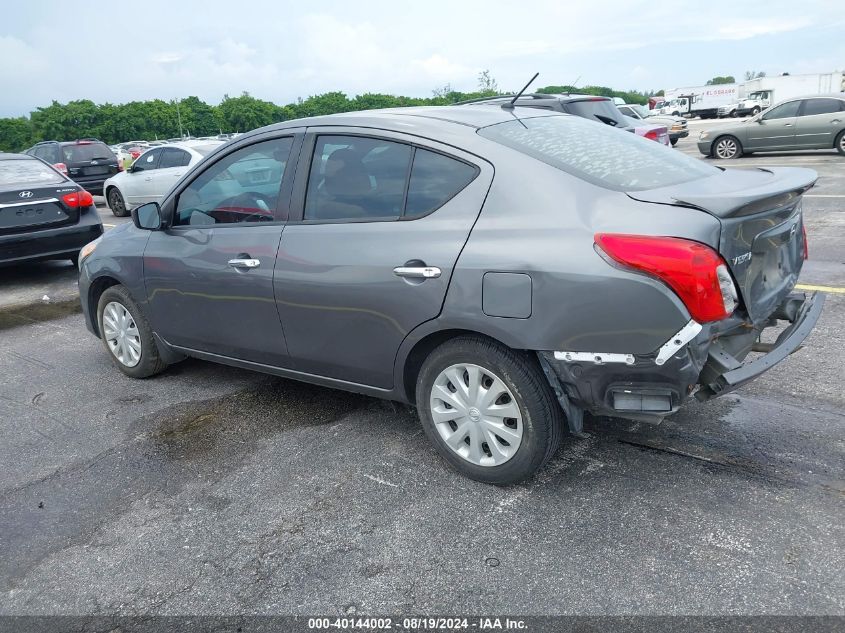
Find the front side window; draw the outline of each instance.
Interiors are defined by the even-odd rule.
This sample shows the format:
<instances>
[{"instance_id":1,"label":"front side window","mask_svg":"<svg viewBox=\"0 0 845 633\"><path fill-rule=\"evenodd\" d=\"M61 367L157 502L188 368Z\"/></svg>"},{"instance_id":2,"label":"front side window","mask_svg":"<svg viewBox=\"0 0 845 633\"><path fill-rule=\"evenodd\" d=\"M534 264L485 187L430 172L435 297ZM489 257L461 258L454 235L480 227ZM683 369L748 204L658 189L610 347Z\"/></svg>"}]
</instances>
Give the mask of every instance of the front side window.
<instances>
[{"instance_id":1,"label":"front side window","mask_svg":"<svg viewBox=\"0 0 845 633\"><path fill-rule=\"evenodd\" d=\"M132 165L133 171L148 171L157 169L160 157L162 153L162 149L159 148L146 152L138 157Z\"/></svg>"},{"instance_id":2,"label":"front side window","mask_svg":"<svg viewBox=\"0 0 845 633\"><path fill-rule=\"evenodd\" d=\"M802 116L807 116L836 113L845 110L845 101L841 101L837 99L825 98L811 99L805 101Z\"/></svg>"},{"instance_id":3,"label":"front side window","mask_svg":"<svg viewBox=\"0 0 845 633\"><path fill-rule=\"evenodd\" d=\"M712 176L721 173L718 169L701 161L634 134L623 133L576 117L548 116L509 121L479 129L478 134L550 165L593 184L616 191L640 191L679 184Z\"/></svg>"},{"instance_id":4,"label":"front side window","mask_svg":"<svg viewBox=\"0 0 845 633\"><path fill-rule=\"evenodd\" d=\"M164 148L159 164L159 168L166 168L186 166L190 163L191 155L187 152L183 150L174 148Z\"/></svg>"},{"instance_id":5,"label":"front side window","mask_svg":"<svg viewBox=\"0 0 845 633\"><path fill-rule=\"evenodd\" d=\"M293 141L291 136L261 142L242 148L207 166L179 196L174 219L174 226L206 226L220 224L273 221L283 178Z\"/></svg>"},{"instance_id":6,"label":"front side window","mask_svg":"<svg viewBox=\"0 0 845 633\"><path fill-rule=\"evenodd\" d=\"M763 120L774 120L786 118L791 118L797 116L798 111L801 101L791 101L777 106L769 111L763 116Z\"/></svg>"},{"instance_id":7,"label":"front side window","mask_svg":"<svg viewBox=\"0 0 845 633\"><path fill-rule=\"evenodd\" d=\"M413 148L405 144L379 139L350 136L326 136L318 136L312 160L306 195L304 220L396 219L402 215L406 185Z\"/></svg>"}]
</instances>

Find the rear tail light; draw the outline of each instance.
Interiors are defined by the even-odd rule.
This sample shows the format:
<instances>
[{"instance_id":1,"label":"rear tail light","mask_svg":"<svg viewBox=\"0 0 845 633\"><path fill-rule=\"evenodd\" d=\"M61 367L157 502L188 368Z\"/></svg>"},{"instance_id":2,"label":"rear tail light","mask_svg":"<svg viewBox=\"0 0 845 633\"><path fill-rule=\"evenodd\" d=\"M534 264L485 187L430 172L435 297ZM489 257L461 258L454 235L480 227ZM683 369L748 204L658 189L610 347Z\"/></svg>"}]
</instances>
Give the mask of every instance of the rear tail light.
<instances>
[{"instance_id":1,"label":"rear tail light","mask_svg":"<svg viewBox=\"0 0 845 633\"><path fill-rule=\"evenodd\" d=\"M56 163L52 165L54 169L55 169L61 173L66 176L68 175L68 169L66 164L59 162L61 163Z\"/></svg>"},{"instance_id":2,"label":"rear tail light","mask_svg":"<svg viewBox=\"0 0 845 633\"><path fill-rule=\"evenodd\" d=\"M94 206L94 202L92 194L84 190L77 192L70 193L62 197L64 203L70 208Z\"/></svg>"},{"instance_id":3,"label":"rear tail light","mask_svg":"<svg viewBox=\"0 0 845 633\"><path fill-rule=\"evenodd\" d=\"M646 273L666 283L681 299L694 320L700 323L722 319L730 315L738 305L738 293L725 261L718 253L706 245L681 238L599 233L595 235L595 241L599 248L615 261L625 267Z\"/></svg>"},{"instance_id":4,"label":"rear tail light","mask_svg":"<svg viewBox=\"0 0 845 633\"><path fill-rule=\"evenodd\" d=\"M651 140L657 141L659 140L657 131L655 130L650 130L645 133L644 137Z\"/></svg>"}]
</instances>

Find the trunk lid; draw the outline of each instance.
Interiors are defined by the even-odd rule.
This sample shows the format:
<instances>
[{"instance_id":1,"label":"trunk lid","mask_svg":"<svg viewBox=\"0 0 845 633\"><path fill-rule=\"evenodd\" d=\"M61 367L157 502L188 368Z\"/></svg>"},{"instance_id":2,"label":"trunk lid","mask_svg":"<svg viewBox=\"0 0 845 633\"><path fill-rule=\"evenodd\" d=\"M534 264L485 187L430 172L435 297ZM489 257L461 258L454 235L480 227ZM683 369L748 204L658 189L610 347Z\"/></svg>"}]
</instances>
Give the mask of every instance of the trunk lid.
<instances>
[{"instance_id":1,"label":"trunk lid","mask_svg":"<svg viewBox=\"0 0 845 633\"><path fill-rule=\"evenodd\" d=\"M797 281L803 264L804 236L801 203L803 194L816 182L817 174L813 170L798 168L728 169L715 176L658 189L628 193L630 197L639 201L696 208L718 218L722 226L718 247L733 275L745 307L754 322L766 319L792 290Z\"/></svg>"},{"instance_id":2,"label":"trunk lid","mask_svg":"<svg viewBox=\"0 0 845 633\"><path fill-rule=\"evenodd\" d=\"M58 187L54 185L49 187L24 187L0 191L0 235L18 233L55 227L76 222L79 216L78 208L67 207L62 200L63 195L77 191L77 187Z\"/></svg>"}]
</instances>

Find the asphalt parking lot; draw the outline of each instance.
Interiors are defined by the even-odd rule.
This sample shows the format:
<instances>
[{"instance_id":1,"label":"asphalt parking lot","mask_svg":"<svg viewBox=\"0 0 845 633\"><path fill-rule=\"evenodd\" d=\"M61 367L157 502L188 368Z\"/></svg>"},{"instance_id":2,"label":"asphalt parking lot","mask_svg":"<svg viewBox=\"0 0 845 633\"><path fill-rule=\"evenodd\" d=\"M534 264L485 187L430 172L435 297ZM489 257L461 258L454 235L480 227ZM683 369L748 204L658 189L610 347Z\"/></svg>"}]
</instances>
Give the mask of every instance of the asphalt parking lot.
<instances>
[{"instance_id":1,"label":"asphalt parking lot","mask_svg":"<svg viewBox=\"0 0 845 633\"><path fill-rule=\"evenodd\" d=\"M147 381L131 381L112 367L99 341L88 334L78 314L31 319L22 313L0 325L0 550L0 614L417 614L424 613L804 615L845 614L845 336L845 159L832 151L756 155L728 163L743 168L792 164L816 169L821 179L803 203L811 252L800 283L832 288L821 320L801 351L740 391L708 403L693 403L658 426L607 418L586 419L587 439L565 438L560 451L534 481L502 489L470 481L450 471L429 446L411 410L391 403L191 360ZM2 270L0 296L48 294L74 287L75 272L69 263ZM676 150L700 157L694 141L705 122L695 122ZM107 224L125 221L103 211Z\"/></svg>"}]
</instances>

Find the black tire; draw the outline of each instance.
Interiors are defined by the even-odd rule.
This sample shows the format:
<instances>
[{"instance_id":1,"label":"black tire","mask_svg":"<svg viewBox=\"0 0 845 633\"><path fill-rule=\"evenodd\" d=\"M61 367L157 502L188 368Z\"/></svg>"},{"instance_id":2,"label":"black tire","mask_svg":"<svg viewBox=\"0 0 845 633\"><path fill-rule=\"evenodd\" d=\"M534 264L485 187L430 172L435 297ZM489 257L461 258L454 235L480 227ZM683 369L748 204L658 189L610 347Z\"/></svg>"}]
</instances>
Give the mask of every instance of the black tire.
<instances>
[{"instance_id":1,"label":"black tire","mask_svg":"<svg viewBox=\"0 0 845 633\"><path fill-rule=\"evenodd\" d=\"M674 139L670 139L670 142L673 147L678 143L678 139L676 138Z\"/></svg>"},{"instance_id":2,"label":"black tire","mask_svg":"<svg viewBox=\"0 0 845 633\"><path fill-rule=\"evenodd\" d=\"M734 110L729 113L729 117L732 118L737 118L738 116L738 114L736 110Z\"/></svg>"},{"instance_id":3,"label":"black tire","mask_svg":"<svg viewBox=\"0 0 845 633\"><path fill-rule=\"evenodd\" d=\"M743 149L740 140L733 135L723 135L714 140L711 146L711 156L714 158L726 160L740 158L743 154ZM724 142L726 144L733 143L735 149L732 153L720 152L720 142Z\"/></svg>"},{"instance_id":4,"label":"black tire","mask_svg":"<svg viewBox=\"0 0 845 633\"><path fill-rule=\"evenodd\" d=\"M750 114L751 116L755 116L761 112L761 110L759 107L755 107L751 110Z\"/></svg>"},{"instance_id":5,"label":"black tire","mask_svg":"<svg viewBox=\"0 0 845 633\"><path fill-rule=\"evenodd\" d=\"M836 138L834 145L840 155L845 155L845 129L843 129Z\"/></svg>"},{"instance_id":6,"label":"black tire","mask_svg":"<svg viewBox=\"0 0 845 633\"><path fill-rule=\"evenodd\" d=\"M125 217L129 215L129 212L126 208L125 202L123 197L119 190L115 187L111 187L108 192L107 199L108 205L116 217Z\"/></svg>"},{"instance_id":7,"label":"black tire","mask_svg":"<svg viewBox=\"0 0 845 633\"><path fill-rule=\"evenodd\" d=\"M70 257L71 262L76 266L78 267L79 261L79 252L77 252Z\"/></svg>"},{"instance_id":8,"label":"black tire","mask_svg":"<svg viewBox=\"0 0 845 633\"><path fill-rule=\"evenodd\" d=\"M557 450L560 442L564 415L536 359L528 354L514 351L495 342L477 337L466 336L450 340L434 350L423 363L417 383L416 398L418 412L424 431L439 453L455 470L474 480L499 485L513 484L529 478L539 470ZM441 373L451 366L463 363L474 364L496 375L512 394L522 419L522 437L516 452L504 463L488 466L471 463L448 446L433 421L430 400L435 381Z\"/></svg>"},{"instance_id":9,"label":"black tire","mask_svg":"<svg viewBox=\"0 0 845 633\"><path fill-rule=\"evenodd\" d=\"M100 337L113 364L125 374L133 378L146 378L157 374L166 369L167 365L160 357L149 324L126 288L121 285L115 285L106 289L99 299L97 309L97 320ZM104 310L110 303L116 303L123 307L130 314L138 333L140 341L140 358L134 366L128 366L119 360L106 339L104 328Z\"/></svg>"}]
</instances>

